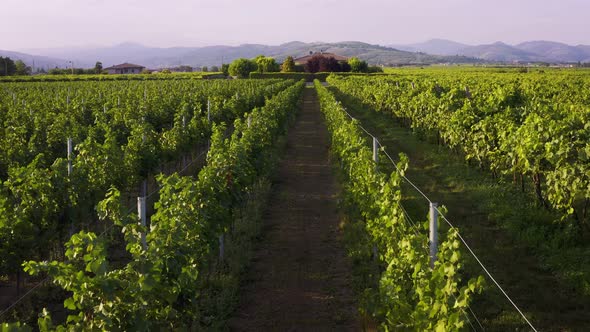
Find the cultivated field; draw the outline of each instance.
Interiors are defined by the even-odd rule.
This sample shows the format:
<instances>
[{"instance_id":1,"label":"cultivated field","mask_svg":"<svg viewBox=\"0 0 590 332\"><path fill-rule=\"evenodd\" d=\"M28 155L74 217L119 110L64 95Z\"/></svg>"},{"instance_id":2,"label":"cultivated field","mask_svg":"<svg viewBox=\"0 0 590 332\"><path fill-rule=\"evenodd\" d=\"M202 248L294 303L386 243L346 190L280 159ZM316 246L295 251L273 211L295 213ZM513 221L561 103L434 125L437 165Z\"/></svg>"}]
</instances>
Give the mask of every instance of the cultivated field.
<instances>
[{"instance_id":1,"label":"cultivated field","mask_svg":"<svg viewBox=\"0 0 590 332\"><path fill-rule=\"evenodd\" d=\"M385 74L330 75L325 84L279 79L206 80L193 76L147 80L24 82L0 82L0 322L5 330L17 329L177 330L329 330L502 331L511 330L584 331L590 324L590 245L590 74L589 70L455 67L387 69Z\"/></svg>"}]
</instances>

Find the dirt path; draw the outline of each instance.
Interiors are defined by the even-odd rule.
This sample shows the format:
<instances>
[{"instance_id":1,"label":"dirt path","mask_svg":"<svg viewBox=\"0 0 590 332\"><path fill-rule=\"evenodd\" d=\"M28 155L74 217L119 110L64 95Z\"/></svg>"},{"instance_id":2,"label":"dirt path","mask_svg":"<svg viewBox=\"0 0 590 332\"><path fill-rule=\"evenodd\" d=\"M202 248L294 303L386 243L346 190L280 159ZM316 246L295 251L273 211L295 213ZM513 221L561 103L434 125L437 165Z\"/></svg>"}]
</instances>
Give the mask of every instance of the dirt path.
<instances>
[{"instance_id":1,"label":"dirt path","mask_svg":"<svg viewBox=\"0 0 590 332\"><path fill-rule=\"evenodd\" d=\"M346 258L346 253L338 225L339 221L336 200L338 190L328 157L329 136L320 112L315 89L309 87L305 89L303 108L288 135L286 149L273 190L273 196L269 203L269 209L265 215L263 234L246 279L240 291L241 299L234 317L228 322L231 331L360 331L360 326L354 296L351 285L351 267Z\"/></svg>"}]
</instances>

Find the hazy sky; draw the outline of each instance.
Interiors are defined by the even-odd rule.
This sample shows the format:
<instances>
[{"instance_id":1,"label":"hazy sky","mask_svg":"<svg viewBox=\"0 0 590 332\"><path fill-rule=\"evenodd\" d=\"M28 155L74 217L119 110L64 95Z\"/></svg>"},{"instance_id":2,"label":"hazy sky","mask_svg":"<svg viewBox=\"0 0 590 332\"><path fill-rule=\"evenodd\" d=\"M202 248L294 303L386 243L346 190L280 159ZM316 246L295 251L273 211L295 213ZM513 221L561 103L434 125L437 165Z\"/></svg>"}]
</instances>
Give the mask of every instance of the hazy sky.
<instances>
[{"instance_id":1,"label":"hazy sky","mask_svg":"<svg viewBox=\"0 0 590 332\"><path fill-rule=\"evenodd\" d=\"M110 45L130 41L152 46L199 46L217 44L263 43L276 44L296 40L309 42L356 40L380 44L412 43L434 38L443 38L471 44L488 43L500 40L509 43L516 43L527 40L551 40L575 44L590 44L590 0L344 0L296 0L288 1L266 0L49 0L0 0L0 49L16 50L68 46Z\"/></svg>"}]
</instances>

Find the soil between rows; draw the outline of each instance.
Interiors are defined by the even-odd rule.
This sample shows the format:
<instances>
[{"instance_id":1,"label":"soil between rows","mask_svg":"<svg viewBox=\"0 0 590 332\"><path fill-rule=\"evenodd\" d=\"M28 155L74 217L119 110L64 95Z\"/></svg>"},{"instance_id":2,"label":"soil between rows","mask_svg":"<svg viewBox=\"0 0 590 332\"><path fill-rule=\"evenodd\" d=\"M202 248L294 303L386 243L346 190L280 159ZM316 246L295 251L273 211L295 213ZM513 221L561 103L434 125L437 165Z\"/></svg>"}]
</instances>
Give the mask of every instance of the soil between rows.
<instances>
[{"instance_id":1,"label":"soil between rows","mask_svg":"<svg viewBox=\"0 0 590 332\"><path fill-rule=\"evenodd\" d=\"M351 284L351 265L347 258L339 223L337 202L338 188L329 159L329 136L321 114L315 89L308 87L304 92L302 108L288 134L286 151L280 165L267 211L263 218L262 236L240 291L240 301L234 316L229 322L230 331L358 331L360 327L357 308Z\"/></svg>"}]
</instances>

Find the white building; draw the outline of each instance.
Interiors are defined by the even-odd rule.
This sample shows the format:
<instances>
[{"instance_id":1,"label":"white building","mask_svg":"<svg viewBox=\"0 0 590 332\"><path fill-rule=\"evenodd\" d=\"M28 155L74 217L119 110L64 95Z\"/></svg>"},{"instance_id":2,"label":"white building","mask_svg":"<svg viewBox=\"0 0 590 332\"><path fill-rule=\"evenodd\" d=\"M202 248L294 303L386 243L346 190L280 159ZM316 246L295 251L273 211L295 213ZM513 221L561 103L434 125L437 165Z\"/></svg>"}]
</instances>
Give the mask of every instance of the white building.
<instances>
[{"instance_id":1,"label":"white building","mask_svg":"<svg viewBox=\"0 0 590 332\"><path fill-rule=\"evenodd\" d=\"M104 69L110 74L138 74L142 72L145 67L143 66L128 63L125 63L121 64L106 68Z\"/></svg>"}]
</instances>

